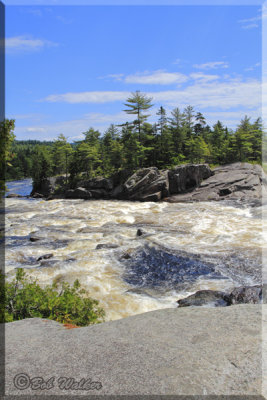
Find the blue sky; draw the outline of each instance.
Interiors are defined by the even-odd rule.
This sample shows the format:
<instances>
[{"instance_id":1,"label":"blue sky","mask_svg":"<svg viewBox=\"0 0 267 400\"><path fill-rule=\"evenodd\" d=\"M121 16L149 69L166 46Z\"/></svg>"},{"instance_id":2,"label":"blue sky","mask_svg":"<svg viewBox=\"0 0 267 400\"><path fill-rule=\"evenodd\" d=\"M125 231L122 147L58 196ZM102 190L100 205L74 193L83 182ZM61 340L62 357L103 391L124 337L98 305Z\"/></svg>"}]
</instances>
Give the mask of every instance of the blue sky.
<instances>
[{"instance_id":1,"label":"blue sky","mask_svg":"<svg viewBox=\"0 0 267 400\"><path fill-rule=\"evenodd\" d=\"M131 93L138 90L152 97L154 106L151 112L150 122L155 122L157 109L163 104L169 114L174 107L182 109L190 104L198 111L202 112L211 126L219 119L227 126L234 128L245 114L255 118L260 117L261 87L261 7L253 6L6 6L6 118L16 118L15 134L19 140L26 139L52 140L62 133L71 141L78 139L91 126L103 132L111 123L119 124L131 118L123 110L123 104Z\"/></svg>"}]
</instances>

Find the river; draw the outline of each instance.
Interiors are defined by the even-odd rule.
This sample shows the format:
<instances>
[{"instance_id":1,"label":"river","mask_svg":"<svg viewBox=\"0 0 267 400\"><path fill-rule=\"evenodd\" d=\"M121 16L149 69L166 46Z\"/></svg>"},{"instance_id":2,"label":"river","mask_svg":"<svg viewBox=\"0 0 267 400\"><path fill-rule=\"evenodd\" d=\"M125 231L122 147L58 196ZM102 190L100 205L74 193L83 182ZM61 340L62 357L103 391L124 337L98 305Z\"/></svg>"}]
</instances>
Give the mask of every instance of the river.
<instances>
[{"instance_id":1,"label":"river","mask_svg":"<svg viewBox=\"0 0 267 400\"><path fill-rule=\"evenodd\" d=\"M8 279L13 278L16 268L23 267L31 275L37 278L42 285L49 284L54 280L73 282L78 278L83 286L89 291L91 297L98 299L106 312L106 320L113 320L132 315L162 308L177 307L177 300L202 289L228 290L235 286L256 284L261 282L261 250L263 245L261 209L238 208L222 202L203 202L190 204L161 202L157 203L149 202L62 200L45 201L41 199L6 198L6 271ZM8 182L10 191L26 196L31 191L31 180ZM39 260L44 254L53 254L52 258ZM34 242L30 241L31 234L40 239ZM141 235L136 235L139 228Z\"/></svg>"}]
</instances>

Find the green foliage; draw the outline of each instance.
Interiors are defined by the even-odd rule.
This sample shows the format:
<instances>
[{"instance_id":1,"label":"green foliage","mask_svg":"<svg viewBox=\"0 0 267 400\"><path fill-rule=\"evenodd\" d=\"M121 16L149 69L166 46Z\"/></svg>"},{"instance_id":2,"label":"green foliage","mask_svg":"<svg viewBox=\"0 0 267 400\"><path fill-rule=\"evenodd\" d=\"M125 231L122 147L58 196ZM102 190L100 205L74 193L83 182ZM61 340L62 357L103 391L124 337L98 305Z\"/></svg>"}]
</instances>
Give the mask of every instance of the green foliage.
<instances>
[{"instance_id":1,"label":"green foliage","mask_svg":"<svg viewBox=\"0 0 267 400\"><path fill-rule=\"evenodd\" d=\"M12 142L14 141L15 137L14 133L15 125L15 120L4 119L6 120L0 122L0 150L1 148L0 157L0 193L6 190L5 182L6 176L6 169L7 165L11 167L10 161L12 160L13 156L11 149Z\"/></svg>"},{"instance_id":2,"label":"green foliage","mask_svg":"<svg viewBox=\"0 0 267 400\"><path fill-rule=\"evenodd\" d=\"M33 179L36 190L48 176L65 174L66 187L74 188L82 175L90 178L100 175L107 177L122 169L136 170L141 167L155 166L162 169L185 163L205 162L216 165L242 161L261 163L262 155L262 138L264 131L260 117L252 123L246 115L242 120L235 131L230 130L219 121L212 127L207 125L204 115L189 105L182 111L177 107L172 110L169 118L165 109L161 106L157 112L158 121L152 125L147 120L149 116L146 112L152 107L151 98L137 91L127 98L124 111L128 114L137 116L135 120L116 126L112 124L101 137L100 131L90 128L84 133L84 139L72 144L68 143L64 135L60 134L54 142L16 141L8 153L12 160L12 166L7 166L7 173L8 179L18 179L29 176L29 170ZM13 137L11 133L13 126L11 122L3 131L9 130L10 144ZM263 153L267 153L266 139L263 143Z\"/></svg>"},{"instance_id":3,"label":"green foliage","mask_svg":"<svg viewBox=\"0 0 267 400\"><path fill-rule=\"evenodd\" d=\"M49 152L46 146L38 145L35 149L33 156L32 169L31 174L33 181L33 186L34 190L38 190L39 188L48 177L51 176L52 172L52 165L53 165L51 152Z\"/></svg>"},{"instance_id":4,"label":"green foliage","mask_svg":"<svg viewBox=\"0 0 267 400\"><path fill-rule=\"evenodd\" d=\"M68 180L69 160L73 152L73 150L71 146L67 141L64 135L60 134L53 144L52 151L53 173L53 174L57 175L63 172L65 173L66 179L66 184Z\"/></svg>"},{"instance_id":5,"label":"green foliage","mask_svg":"<svg viewBox=\"0 0 267 400\"><path fill-rule=\"evenodd\" d=\"M82 287L77 279L71 287L68 283L62 283L61 288L55 283L51 286L41 287L36 280L29 279L22 268L16 270L16 278L10 283L3 283L3 279L1 279L1 289L0 294L2 302L2 315L1 322L10 322L27 318L40 317L55 320L62 323L70 323L79 326L85 326L96 323L103 322L105 313L103 309L98 306L98 301L88 297L88 293Z\"/></svg>"},{"instance_id":6,"label":"green foliage","mask_svg":"<svg viewBox=\"0 0 267 400\"><path fill-rule=\"evenodd\" d=\"M151 103L152 99L143 94L139 91L135 91L137 92L131 94L131 96L127 99L127 103L123 104L129 109L125 110L124 111L128 114L132 114L137 115L137 120L133 121L133 125L137 127L139 142L141 138L141 134L142 124L145 122L149 115L147 114L143 114L143 110L144 112L152 107Z\"/></svg>"}]
</instances>

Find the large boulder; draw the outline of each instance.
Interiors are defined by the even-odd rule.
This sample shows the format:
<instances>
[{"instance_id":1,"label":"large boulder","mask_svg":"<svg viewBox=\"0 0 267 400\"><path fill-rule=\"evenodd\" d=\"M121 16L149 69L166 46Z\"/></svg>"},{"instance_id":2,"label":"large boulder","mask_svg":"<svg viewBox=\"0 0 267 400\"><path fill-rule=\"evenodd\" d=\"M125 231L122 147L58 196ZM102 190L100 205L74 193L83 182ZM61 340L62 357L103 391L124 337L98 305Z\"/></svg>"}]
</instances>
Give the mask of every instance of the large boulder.
<instances>
[{"instance_id":1,"label":"large boulder","mask_svg":"<svg viewBox=\"0 0 267 400\"><path fill-rule=\"evenodd\" d=\"M261 302L262 298L262 288L259 284L255 286L237 287L229 294L230 303L234 305L235 304L241 304L246 303L257 304Z\"/></svg>"},{"instance_id":2,"label":"large boulder","mask_svg":"<svg viewBox=\"0 0 267 400\"><path fill-rule=\"evenodd\" d=\"M146 168L140 169L135 173L129 177L122 187L121 197L128 200L151 201L156 201L161 200L162 197L166 197L169 192L168 176L166 171L160 171L155 166L150 168Z\"/></svg>"},{"instance_id":3,"label":"large boulder","mask_svg":"<svg viewBox=\"0 0 267 400\"><path fill-rule=\"evenodd\" d=\"M257 304L261 303L262 299L262 288L259 284L254 286L250 286L236 287L232 291L228 293L219 291L207 290L201 290L185 298L178 300L179 307L196 306L228 306L238 304Z\"/></svg>"},{"instance_id":4,"label":"large boulder","mask_svg":"<svg viewBox=\"0 0 267 400\"><path fill-rule=\"evenodd\" d=\"M262 166L239 162L237 163L221 166L214 169L214 174L206 179L193 191L189 193L183 193L173 196L168 199L169 202L204 201L217 200L231 200L238 201L252 205L260 205L262 197L264 198L266 194L266 178L261 167ZM171 191L173 186L170 185Z\"/></svg>"},{"instance_id":5,"label":"large boulder","mask_svg":"<svg viewBox=\"0 0 267 400\"><path fill-rule=\"evenodd\" d=\"M94 178L86 180L79 182L79 186L83 187L89 190L99 189L103 189L107 191L111 191L113 188L113 182L112 178L111 178L98 177Z\"/></svg>"},{"instance_id":6,"label":"large boulder","mask_svg":"<svg viewBox=\"0 0 267 400\"><path fill-rule=\"evenodd\" d=\"M82 187L79 187L75 189L70 189L66 191L65 197L71 199L85 199L85 200L93 198L91 192L86 189Z\"/></svg>"},{"instance_id":7,"label":"large boulder","mask_svg":"<svg viewBox=\"0 0 267 400\"><path fill-rule=\"evenodd\" d=\"M182 165L178 166L173 169L168 171L169 187L169 191L171 195L173 194L184 193L195 188L200 186L201 182L206 179L213 175L213 173L210 168L207 164L190 164L186 165Z\"/></svg>"},{"instance_id":8,"label":"large boulder","mask_svg":"<svg viewBox=\"0 0 267 400\"><path fill-rule=\"evenodd\" d=\"M202 290L198 291L194 294L182 299L178 300L179 307L196 306L228 306L229 304L229 298L226 294L226 293L220 291L206 290Z\"/></svg>"},{"instance_id":9,"label":"large boulder","mask_svg":"<svg viewBox=\"0 0 267 400\"><path fill-rule=\"evenodd\" d=\"M65 175L59 175L61 176L51 177L42 180L38 185L35 184L31 193L30 196L35 197L33 196L37 193L47 197L54 194L58 191L60 192L64 192L65 182L66 178Z\"/></svg>"}]
</instances>

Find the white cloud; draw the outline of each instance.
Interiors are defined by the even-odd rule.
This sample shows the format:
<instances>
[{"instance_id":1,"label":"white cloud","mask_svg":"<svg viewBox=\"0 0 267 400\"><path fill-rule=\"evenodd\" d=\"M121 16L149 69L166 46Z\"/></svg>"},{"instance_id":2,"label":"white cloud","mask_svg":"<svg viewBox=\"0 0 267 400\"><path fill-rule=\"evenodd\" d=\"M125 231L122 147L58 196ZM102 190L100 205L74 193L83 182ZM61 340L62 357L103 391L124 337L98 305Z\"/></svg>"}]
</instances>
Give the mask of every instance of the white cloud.
<instances>
[{"instance_id":1,"label":"white cloud","mask_svg":"<svg viewBox=\"0 0 267 400\"><path fill-rule=\"evenodd\" d=\"M258 26L260 25L256 23L253 23L249 24L242 26L242 29L247 29L245 30L249 29L252 29L260 27Z\"/></svg>"},{"instance_id":2,"label":"white cloud","mask_svg":"<svg viewBox=\"0 0 267 400\"><path fill-rule=\"evenodd\" d=\"M91 113L86 114L81 117L76 119L46 124L22 126L17 125L15 131L16 136L18 140L28 138L42 140L54 140L61 132L67 137L69 142L85 138L82 133L92 127L103 133L108 127L112 123L117 125L132 120L132 117L121 111L115 114ZM206 119L207 123L211 126L215 124L219 120L225 125L231 128L235 128L246 113L253 119L255 119L260 116L260 108L247 112L243 110L229 111L223 111L219 110L213 111L202 111ZM158 107L153 107L150 111L151 116L149 120L152 124L159 118L156 114ZM168 113L169 115L173 107L166 107Z\"/></svg>"},{"instance_id":3,"label":"white cloud","mask_svg":"<svg viewBox=\"0 0 267 400\"><path fill-rule=\"evenodd\" d=\"M196 64L192 66L195 68L204 70L211 69L224 68L228 68L229 66L227 62L223 61L212 61L214 62L209 62L202 64Z\"/></svg>"},{"instance_id":4,"label":"white cloud","mask_svg":"<svg viewBox=\"0 0 267 400\"><path fill-rule=\"evenodd\" d=\"M261 15L259 15L251 18L239 20L238 22L242 24L245 23L250 23L255 22L261 20Z\"/></svg>"},{"instance_id":5,"label":"white cloud","mask_svg":"<svg viewBox=\"0 0 267 400\"><path fill-rule=\"evenodd\" d=\"M116 91L94 91L90 92L75 92L77 93L72 92L63 94L53 94L46 97L41 101L54 102L64 102L73 104L78 103L105 103L119 101L124 101L130 94L130 92Z\"/></svg>"},{"instance_id":6,"label":"white cloud","mask_svg":"<svg viewBox=\"0 0 267 400\"><path fill-rule=\"evenodd\" d=\"M232 79L225 82L208 83L196 82L182 90L178 90L161 92L149 93L150 96L153 96L154 101L165 102L172 106L184 106L190 104L199 108L207 108L207 107L225 110L237 107L244 107L250 109L258 107L260 101L261 91L261 86L259 80L248 80L244 81L237 79Z\"/></svg>"},{"instance_id":7,"label":"white cloud","mask_svg":"<svg viewBox=\"0 0 267 400\"><path fill-rule=\"evenodd\" d=\"M83 133L91 127L93 127L100 130L100 132L104 132L110 124L120 124L127 121L131 121L132 117L127 115L125 112L120 112L115 114L91 113L86 114L80 118L48 124L21 126L17 125L15 129L15 133L18 140L22 139L26 137L33 139L46 140L52 140L62 133L67 137L69 141L78 140L84 138Z\"/></svg>"},{"instance_id":8,"label":"white cloud","mask_svg":"<svg viewBox=\"0 0 267 400\"><path fill-rule=\"evenodd\" d=\"M29 36L18 36L14 37L10 37L5 40L5 47L7 51L11 52L15 52L34 51L39 50L45 47L53 47L58 45L59 44L46 40L33 38Z\"/></svg>"},{"instance_id":9,"label":"white cloud","mask_svg":"<svg viewBox=\"0 0 267 400\"><path fill-rule=\"evenodd\" d=\"M229 111L203 112L204 115L210 126L214 125L218 120L220 121L226 126L230 128L234 128L239 124L241 120L246 114L250 117L252 121L258 118L261 114L261 110L262 109L258 108L254 110L250 110L248 114L244 110L234 111Z\"/></svg>"},{"instance_id":10,"label":"white cloud","mask_svg":"<svg viewBox=\"0 0 267 400\"><path fill-rule=\"evenodd\" d=\"M121 81L127 84L136 84L157 85L161 85L180 84L185 82L189 79L187 76L178 72L168 72L163 70L151 71L153 72L146 71L141 73L137 73L128 75L120 74L111 74L106 77L112 78L118 81Z\"/></svg>"},{"instance_id":11,"label":"white cloud","mask_svg":"<svg viewBox=\"0 0 267 400\"><path fill-rule=\"evenodd\" d=\"M243 107L251 109L257 107L260 101L261 85L259 81L255 79L242 80L241 78L231 79L223 81L216 80L216 82L203 79L195 80L194 83L180 90L172 90L153 92L146 92L147 96L154 97L152 101L173 106L182 106L190 104L203 108L209 107L226 110L235 107ZM124 102L131 93L124 91L97 91L91 92L70 93L47 96L43 101L54 102L79 103L108 103L118 101Z\"/></svg>"},{"instance_id":12,"label":"white cloud","mask_svg":"<svg viewBox=\"0 0 267 400\"><path fill-rule=\"evenodd\" d=\"M262 13L261 14L261 10L259 10L260 14L256 16L250 18L244 19L237 21L242 25L241 28L244 29L249 29L258 28L259 26L259 22L265 20L267 17L267 9L265 4L262 9Z\"/></svg>"},{"instance_id":13,"label":"white cloud","mask_svg":"<svg viewBox=\"0 0 267 400\"><path fill-rule=\"evenodd\" d=\"M245 69L245 71L252 71L256 69L256 68L261 66L261 63L257 63Z\"/></svg>"},{"instance_id":14,"label":"white cloud","mask_svg":"<svg viewBox=\"0 0 267 400\"><path fill-rule=\"evenodd\" d=\"M32 132L43 133L45 132L45 128L40 127L36 126L31 126L33 127L29 127L25 129L27 133L28 132L30 133Z\"/></svg>"},{"instance_id":15,"label":"white cloud","mask_svg":"<svg viewBox=\"0 0 267 400\"><path fill-rule=\"evenodd\" d=\"M211 81L218 80L220 77L217 75L208 75L201 72L197 73L193 73L189 76L195 80L201 81L202 83Z\"/></svg>"}]
</instances>

